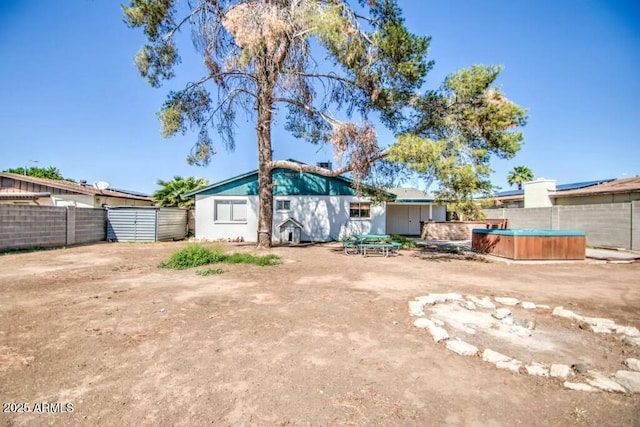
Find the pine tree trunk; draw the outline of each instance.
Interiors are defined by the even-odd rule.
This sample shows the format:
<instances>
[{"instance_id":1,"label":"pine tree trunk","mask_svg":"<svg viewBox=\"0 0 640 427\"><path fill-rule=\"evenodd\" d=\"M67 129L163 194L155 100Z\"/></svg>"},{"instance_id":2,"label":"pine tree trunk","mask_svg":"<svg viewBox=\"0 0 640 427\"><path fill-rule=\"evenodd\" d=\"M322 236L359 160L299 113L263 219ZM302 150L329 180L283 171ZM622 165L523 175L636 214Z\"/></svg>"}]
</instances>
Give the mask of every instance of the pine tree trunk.
<instances>
[{"instance_id":1,"label":"pine tree trunk","mask_svg":"<svg viewBox=\"0 0 640 427\"><path fill-rule=\"evenodd\" d=\"M257 136L259 160L258 169L259 213L257 242L258 240L258 248L270 248L272 244L273 202L272 183L272 172L271 121L272 111L271 113L272 102L270 102L270 95L264 93L268 91L260 91L258 98L258 113Z\"/></svg>"}]
</instances>

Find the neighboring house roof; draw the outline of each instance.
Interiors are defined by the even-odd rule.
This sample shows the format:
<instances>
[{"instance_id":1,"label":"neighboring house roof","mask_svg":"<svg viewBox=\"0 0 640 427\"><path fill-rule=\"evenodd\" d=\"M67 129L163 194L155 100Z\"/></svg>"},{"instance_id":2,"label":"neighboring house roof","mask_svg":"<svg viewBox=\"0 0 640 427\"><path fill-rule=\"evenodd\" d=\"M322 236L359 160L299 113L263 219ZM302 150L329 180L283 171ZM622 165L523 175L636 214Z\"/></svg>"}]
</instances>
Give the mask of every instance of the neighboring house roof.
<instances>
[{"instance_id":1,"label":"neighboring house roof","mask_svg":"<svg viewBox=\"0 0 640 427\"><path fill-rule=\"evenodd\" d=\"M573 197L590 195L640 192L640 177L629 178L603 181L595 185L582 188L571 189L550 194L550 197L554 198L563 197Z\"/></svg>"},{"instance_id":2,"label":"neighboring house roof","mask_svg":"<svg viewBox=\"0 0 640 427\"><path fill-rule=\"evenodd\" d=\"M277 168L273 171L272 180L275 185L272 193L276 196L305 195L328 195L332 196L345 195L356 195L353 180L343 176L327 177L321 175L293 170ZM254 170L184 194L186 198L200 194L235 196L258 195L258 170ZM304 164L293 159L287 160L302 164ZM394 194L386 193L389 197L394 198Z\"/></svg>"},{"instance_id":3,"label":"neighboring house roof","mask_svg":"<svg viewBox=\"0 0 640 427\"><path fill-rule=\"evenodd\" d=\"M135 191L123 189L110 188L111 191L122 193L130 195L143 197L150 198L152 197L147 194Z\"/></svg>"},{"instance_id":4,"label":"neighboring house roof","mask_svg":"<svg viewBox=\"0 0 640 427\"><path fill-rule=\"evenodd\" d=\"M434 197L416 188L388 188L386 191L396 196L394 202L399 203L424 202L432 202L434 199Z\"/></svg>"},{"instance_id":5,"label":"neighboring house roof","mask_svg":"<svg viewBox=\"0 0 640 427\"><path fill-rule=\"evenodd\" d=\"M66 181L56 180L44 178L40 178L18 174L4 172L0 172L0 177L6 178L38 185L45 186L65 191L79 194L103 196L123 198L148 201L151 201L151 198L140 193L134 194L111 189L100 190L90 185ZM5 187L2 193L7 194L11 193L15 195L28 193L15 188Z\"/></svg>"},{"instance_id":6,"label":"neighboring house roof","mask_svg":"<svg viewBox=\"0 0 640 427\"><path fill-rule=\"evenodd\" d=\"M16 192L14 188L0 188L0 199L17 199L22 200L37 199L41 197L48 197L52 194L49 192Z\"/></svg>"},{"instance_id":7,"label":"neighboring house roof","mask_svg":"<svg viewBox=\"0 0 640 427\"><path fill-rule=\"evenodd\" d=\"M614 179L606 179L602 180L590 181L582 182L565 184L561 184L556 186L556 191L565 191L590 187L604 183L614 181ZM524 195L524 190L522 189L520 190L512 190L501 192L496 193L495 196L497 198L511 200L516 200L519 198L515 198L511 196L519 196L520 200Z\"/></svg>"}]
</instances>

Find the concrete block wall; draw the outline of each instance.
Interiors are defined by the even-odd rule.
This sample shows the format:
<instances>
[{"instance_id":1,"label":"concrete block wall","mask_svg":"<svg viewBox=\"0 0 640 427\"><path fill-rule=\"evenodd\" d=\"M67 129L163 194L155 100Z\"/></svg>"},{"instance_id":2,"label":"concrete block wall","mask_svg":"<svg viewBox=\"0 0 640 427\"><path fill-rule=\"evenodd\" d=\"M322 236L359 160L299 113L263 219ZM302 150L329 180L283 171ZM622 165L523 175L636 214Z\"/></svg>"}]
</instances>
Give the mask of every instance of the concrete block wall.
<instances>
[{"instance_id":1,"label":"concrete block wall","mask_svg":"<svg viewBox=\"0 0 640 427\"><path fill-rule=\"evenodd\" d=\"M529 228L552 229L550 208L503 208L501 209L485 209L484 211L487 215L486 219L509 219L509 228Z\"/></svg>"},{"instance_id":2,"label":"concrete block wall","mask_svg":"<svg viewBox=\"0 0 640 427\"><path fill-rule=\"evenodd\" d=\"M66 222L67 213L65 208L43 206L13 205L0 205L0 250L64 246L67 240L67 229Z\"/></svg>"},{"instance_id":3,"label":"concrete block wall","mask_svg":"<svg viewBox=\"0 0 640 427\"><path fill-rule=\"evenodd\" d=\"M496 219L509 218L509 228L534 228L560 230L578 230L585 231L587 236L587 244L591 246L610 246L636 250L640 250L640 202L635 202L565 206L557 206L545 208L520 208L486 209L487 218Z\"/></svg>"},{"instance_id":4,"label":"concrete block wall","mask_svg":"<svg viewBox=\"0 0 640 427\"><path fill-rule=\"evenodd\" d=\"M610 246L631 249L631 203L617 203L615 204L581 205L553 207L554 214L558 216L558 229L571 230L584 230L587 234L587 243L592 246Z\"/></svg>"},{"instance_id":5,"label":"concrete block wall","mask_svg":"<svg viewBox=\"0 0 640 427\"><path fill-rule=\"evenodd\" d=\"M75 234L75 243L80 244L106 240L106 229L107 213L105 209L76 209Z\"/></svg>"},{"instance_id":6,"label":"concrete block wall","mask_svg":"<svg viewBox=\"0 0 640 427\"><path fill-rule=\"evenodd\" d=\"M24 205L0 205L0 250L58 247L80 243L87 243L106 239L106 212L102 209L89 209L70 207L59 207Z\"/></svg>"}]
</instances>

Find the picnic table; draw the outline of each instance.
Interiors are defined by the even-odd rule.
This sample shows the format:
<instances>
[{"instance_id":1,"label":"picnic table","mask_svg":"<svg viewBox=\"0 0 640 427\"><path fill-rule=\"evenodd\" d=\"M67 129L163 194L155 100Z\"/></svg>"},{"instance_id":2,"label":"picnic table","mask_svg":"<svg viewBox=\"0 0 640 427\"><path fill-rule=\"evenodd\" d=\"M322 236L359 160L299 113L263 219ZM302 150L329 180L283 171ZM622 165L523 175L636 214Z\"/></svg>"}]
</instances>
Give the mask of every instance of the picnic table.
<instances>
[{"instance_id":1,"label":"picnic table","mask_svg":"<svg viewBox=\"0 0 640 427\"><path fill-rule=\"evenodd\" d=\"M390 236L385 234L360 234L352 236L350 239L343 241L343 246L345 254L361 254L362 256L366 256L368 252L380 253L386 257L392 254L398 255L401 244L396 242L392 242Z\"/></svg>"}]
</instances>

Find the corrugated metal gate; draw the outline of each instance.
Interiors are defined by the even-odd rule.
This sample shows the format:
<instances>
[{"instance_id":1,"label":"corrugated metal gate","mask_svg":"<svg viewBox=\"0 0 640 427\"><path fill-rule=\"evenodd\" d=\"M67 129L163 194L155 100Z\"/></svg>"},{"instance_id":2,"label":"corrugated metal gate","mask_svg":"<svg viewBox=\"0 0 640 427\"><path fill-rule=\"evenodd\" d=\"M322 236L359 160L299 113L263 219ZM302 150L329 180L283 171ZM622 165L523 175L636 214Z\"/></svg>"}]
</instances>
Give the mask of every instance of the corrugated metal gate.
<instances>
[{"instance_id":1,"label":"corrugated metal gate","mask_svg":"<svg viewBox=\"0 0 640 427\"><path fill-rule=\"evenodd\" d=\"M157 241L170 240L178 240L182 239L186 236L188 224L187 223L187 210L183 209L169 208L163 208L157 211Z\"/></svg>"},{"instance_id":2,"label":"corrugated metal gate","mask_svg":"<svg viewBox=\"0 0 640 427\"><path fill-rule=\"evenodd\" d=\"M107 240L125 242L152 242L166 240L179 240L184 239L187 233L187 210L178 208L140 207L126 207L108 207L107 222Z\"/></svg>"}]
</instances>

